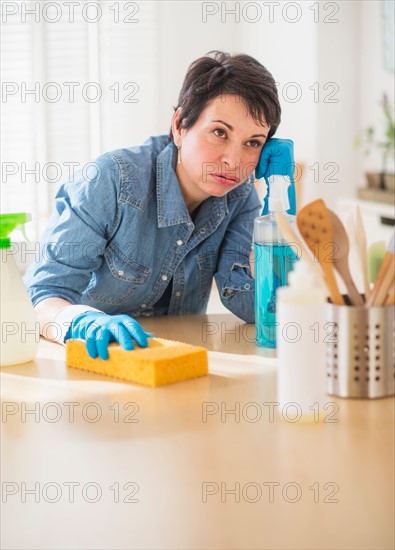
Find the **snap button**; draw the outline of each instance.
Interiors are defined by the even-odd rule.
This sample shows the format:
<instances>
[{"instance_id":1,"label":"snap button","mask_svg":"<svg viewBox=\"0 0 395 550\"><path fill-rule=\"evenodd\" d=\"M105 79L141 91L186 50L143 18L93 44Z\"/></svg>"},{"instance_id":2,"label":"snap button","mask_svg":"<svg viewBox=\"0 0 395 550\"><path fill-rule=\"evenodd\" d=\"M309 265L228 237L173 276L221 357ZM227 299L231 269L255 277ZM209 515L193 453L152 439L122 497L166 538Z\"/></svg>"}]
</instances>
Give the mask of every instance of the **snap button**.
<instances>
[{"instance_id":1,"label":"snap button","mask_svg":"<svg viewBox=\"0 0 395 550\"><path fill-rule=\"evenodd\" d=\"M147 304L142 304L141 307L143 309L147 308Z\"/></svg>"},{"instance_id":2,"label":"snap button","mask_svg":"<svg viewBox=\"0 0 395 550\"><path fill-rule=\"evenodd\" d=\"M205 229L204 227L200 229L200 233L203 234L206 232L206 227Z\"/></svg>"},{"instance_id":3,"label":"snap button","mask_svg":"<svg viewBox=\"0 0 395 550\"><path fill-rule=\"evenodd\" d=\"M177 291L176 293L176 297L180 297L182 294L182 292L181 291Z\"/></svg>"},{"instance_id":4,"label":"snap button","mask_svg":"<svg viewBox=\"0 0 395 550\"><path fill-rule=\"evenodd\" d=\"M244 286L245 289L248 290L250 289L250 284L248 283L247 282Z\"/></svg>"},{"instance_id":5,"label":"snap button","mask_svg":"<svg viewBox=\"0 0 395 550\"><path fill-rule=\"evenodd\" d=\"M167 275L162 275L161 278L163 281L167 281L168 279Z\"/></svg>"},{"instance_id":6,"label":"snap button","mask_svg":"<svg viewBox=\"0 0 395 550\"><path fill-rule=\"evenodd\" d=\"M124 275L124 271L123 270L119 270L118 273L119 276L123 276Z\"/></svg>"},{"instance_id":7,"label":"snap button","mask_svg":"<svg viewBox=\"0 0 395 550\"><path fill-rule=\"evenodd\" d=\"M180 239L178 240L177 241L177 245L179 246L183 245L183 241Z\"/></svg>"}]
</instances>

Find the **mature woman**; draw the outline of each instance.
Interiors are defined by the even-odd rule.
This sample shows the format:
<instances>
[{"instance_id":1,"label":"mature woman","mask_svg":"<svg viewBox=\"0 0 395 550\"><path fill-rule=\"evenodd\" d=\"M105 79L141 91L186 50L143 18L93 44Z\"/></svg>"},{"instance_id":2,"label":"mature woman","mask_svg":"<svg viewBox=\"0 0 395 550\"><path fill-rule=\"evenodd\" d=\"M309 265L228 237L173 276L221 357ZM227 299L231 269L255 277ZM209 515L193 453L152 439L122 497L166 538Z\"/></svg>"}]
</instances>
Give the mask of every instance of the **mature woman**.
<instances>
[{"instance_id":1,"label":"mature woman","mask_svg":"<svg viewBox=\"0 0 395 550\"><path fill-rule=\"evenodd\" d=\"M254 218L260 214L260 203L253 184L253 174L258 165L262 176L267 174L274 157L282 158L287 140L269 140L261 156L264 144L275 132L280 121L280 106L273 77L259 62L249 56L213 52L191 63L185 78L173 118L169 136L154 136L139 146L117 150L100 156L96 162L96 172L87 180L80 175L76 179L61 186L56 196L54 212L42 240L43 258L29 269L25 281L40 321L41 333L48 338L62 342L71 337L85 338L90 356L106 358L108 342L116 339L127 349L133 349L133 339L141 346L147 346L147 335L135 318L142 316L199 313L205 312L214 276L223 305L246 322L254 322L254 284L249 263Z\"/></svg>"}]
</instances>

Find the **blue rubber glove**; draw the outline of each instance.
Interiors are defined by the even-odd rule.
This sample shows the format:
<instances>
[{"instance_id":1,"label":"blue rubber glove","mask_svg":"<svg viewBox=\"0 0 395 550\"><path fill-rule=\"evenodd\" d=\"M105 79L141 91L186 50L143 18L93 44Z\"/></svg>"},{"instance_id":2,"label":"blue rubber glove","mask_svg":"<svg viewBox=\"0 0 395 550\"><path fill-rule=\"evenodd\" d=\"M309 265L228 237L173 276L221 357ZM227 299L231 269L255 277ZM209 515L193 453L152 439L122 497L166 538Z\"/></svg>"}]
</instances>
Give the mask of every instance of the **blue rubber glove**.
<instances>
[{"instance_id":1,"label":"blue rubber glove","mask_svg":"<svg viewBox=\"0 0 395 550\"><path fill-rule=\"evenodd\" d=\"M264 144L258 164L255 171L256 178L260 178L264 177L268 186L268 193L265 199L264 207L262 211L262 215L268 214L268 199L270 192L268 177L275 174L290 177L290 185L288 189L288 194L290 206L288 214L296 214L296 200L295 193L294 172L295 168L293 146L293 141L288 139L271 138Z\"/></svg>"},{"instance_id":2,"label":"blue rubber glove","mask_svg":"<svg viewBox=\"0 0 395 550\"><path fill-rule=\"evenodd\" d=\"M144 331L140 324L131 317L125 314L119 315L109 315L102 312L93 311L89 311L76 316L73 320L65 337L65 341L70 338L86 339L86 348L90 357L94 359L98 356L104 360L108 359L108 344L112 341L118 341L125 350L130 350L134 349L134 344L132 338L134 338L140 347L146 348L148 346L147 337L152 337L153 335Z\"/></svg>"}]
</instances>

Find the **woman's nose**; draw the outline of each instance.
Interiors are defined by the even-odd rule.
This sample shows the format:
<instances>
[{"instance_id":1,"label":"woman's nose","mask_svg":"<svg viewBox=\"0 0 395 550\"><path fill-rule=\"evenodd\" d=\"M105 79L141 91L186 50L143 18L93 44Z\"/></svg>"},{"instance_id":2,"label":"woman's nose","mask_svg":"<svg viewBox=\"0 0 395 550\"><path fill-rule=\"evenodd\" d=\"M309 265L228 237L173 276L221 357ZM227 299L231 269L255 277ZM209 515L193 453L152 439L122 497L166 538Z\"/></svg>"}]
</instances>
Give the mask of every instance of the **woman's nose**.
<instances>
[{"instance_id":1,"label":"woman's nose","mask_svg":"<svg viewBox=\"0 0 395 550\"><path fill-rule=\"evenodd\" d=\"M236 144L227 143L222 152L221 157L221 163L226 165L227 168L231 170L237 170L240 166L240 147Z\"/></svg>"}]
</instances>

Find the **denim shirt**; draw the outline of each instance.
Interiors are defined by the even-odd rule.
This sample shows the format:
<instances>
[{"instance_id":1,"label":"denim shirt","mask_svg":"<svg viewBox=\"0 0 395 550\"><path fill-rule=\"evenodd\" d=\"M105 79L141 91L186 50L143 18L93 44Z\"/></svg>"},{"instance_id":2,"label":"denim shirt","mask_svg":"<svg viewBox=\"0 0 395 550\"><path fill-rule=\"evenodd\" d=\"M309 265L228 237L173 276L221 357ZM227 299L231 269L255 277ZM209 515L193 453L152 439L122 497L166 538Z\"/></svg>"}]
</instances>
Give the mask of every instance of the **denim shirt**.
<instances>
[{"instance_id":1,"label":"denim shirt","mask_svg":"<svg viewBox=\"0 0 395 550\"><path fill-rule=\"evenodd\" d=\"M205 313L214 276L223 305L246 322L254 322L254 281L250 273L249 262L254 218L259 215L260 202L253 183L246 181L223 197L210 197L203 201L192 219L186 206L175 170L177 155L177 149L173 143L168 143L167 136L155 136L140 146L117 150L103 155L96 160L94 171L90 166L89 177L82 172L60 187L55 198L55 208L40 244L40 260L29 267L24 279L34 306L46 298L60 297L74 304L88 305L110 314L125 313L135 318L142 316Z\"/></svg>"}]
</instances>

